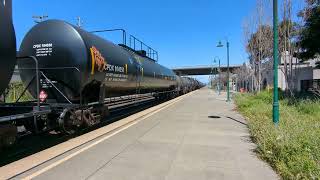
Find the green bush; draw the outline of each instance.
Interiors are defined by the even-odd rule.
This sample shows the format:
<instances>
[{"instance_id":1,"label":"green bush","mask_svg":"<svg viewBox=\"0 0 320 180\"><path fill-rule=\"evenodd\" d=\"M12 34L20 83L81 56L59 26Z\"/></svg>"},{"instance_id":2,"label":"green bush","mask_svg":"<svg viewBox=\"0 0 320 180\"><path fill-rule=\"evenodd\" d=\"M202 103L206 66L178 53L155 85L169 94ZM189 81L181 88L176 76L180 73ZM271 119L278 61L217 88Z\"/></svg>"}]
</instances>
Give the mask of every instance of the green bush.
<instances>
[{"instance_id":1,"label":"green bush","mask_svg":"<svg viewBox=\"0 0 320 180\"><path fill-rule=\"evenodd\" d=\"M235 101L239 110L247 119L252 138L257 145L257 151L262 158L271 164L272 167L285 179L320 179L320 102L306 99L296 99L294 103L288 103L292 100L284 98L280 100L280 122L277 128L272 122L272 93L264 91L255 95L251 94L239 94L235 96Z\"/></svg>"}]
</instances>

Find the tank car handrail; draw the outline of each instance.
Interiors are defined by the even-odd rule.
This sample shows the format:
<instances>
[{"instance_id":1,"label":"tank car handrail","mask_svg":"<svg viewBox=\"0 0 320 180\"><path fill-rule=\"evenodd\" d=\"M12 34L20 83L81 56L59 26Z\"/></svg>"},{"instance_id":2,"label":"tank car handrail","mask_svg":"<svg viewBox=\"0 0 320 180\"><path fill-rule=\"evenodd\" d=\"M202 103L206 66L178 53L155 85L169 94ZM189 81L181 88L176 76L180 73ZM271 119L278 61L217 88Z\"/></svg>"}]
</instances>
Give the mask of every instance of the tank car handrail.
<instances>
[{"instance_id":1,"label":"tank car handrail","mask_svg":"<svg viewBox=\"0 0 320 180\"><path fill-rule=\"evenodd\" d=\"M126 40L127 42L126 37L126 31L124 29L120 28L115 28L117 29L106 29L100 30L90 31L90 33L95 33L106 32L121 31L122 31L123 44L126 45Z\"/></svg>"},{"instance_id":2,"label":"tank car handrail","mask_svg":"<svg viewBox=\"0 0 320 180\"><path fill-rule=\"evenodd\" d=\"M80 82L82 82L81 72L78 67L74 67L70 66L72 67L59 67L43 68L38 68L38 70L58 70L72 69L76 70L79 74ZM69 104L73 104L58 88L54 85L53 84L51 80L46 77L42 71L41 72L41 74L47 79L50 84L52 84L55 89L67 100ZM33 70L36 68L20 68L18 69L27 70ZM80 90L80 104L82 104L82 93ZM33 81L33 80L34 79L30 80ZM39 92L38 93L39 95Z\"/></svg>"},{"instance_id":3,"label":"tank car handrail","mask_svg":"<svg viewBox=\"0 0 320 180\"><path fill-rule=\"evenodd\" d=\"M147 47L149 52L148 51L149 56L146 57L150 57L148 58L155 60L157 62L158 60L158 52L149 46L145 44L145 43L134 36L132 35L130 35L129 44L131 49L132 47L132 42L131 42L132 40L130 39L133 39L133 48L136 52L136 43L135 43L136 41L140 42L140 50L143 50L143 46ZM156 55L156 60L154 57L154 55Z\"/></svg>"},{"instance_id":4,"label":"tank car handrail","mask_svg":"<svg viewBox=\"0 0 320 180\"><path fill-rule=\"evenodd\" d=\"M17 59L32 59L35 63L35 68L36 72L35 76L36 80L36 86L37 98L37 102L36 111L40 111L40 99L39 95L40 93L39 76L39 63L38 59L34 56L19 56L21 57L17 57ZM38 132L37 119L34 115L34 119L33 122L35 127L35 131ZM25 92L27 88L26 88L22 94L20 96L17 101L20 99ZM30 82L30 83L34 80L34 76L33 78Z\"/></svg>"},{"instance_id":5,"label":"tank car handrail","mask_svg":"<svg viewBox=\"0 0 320 180\"><path fill-rule=\"evenodd\" d=\"M60 70L67 69L74 69L78 71L79 72L81 71L76 67L54 67L52 68L39 68L39 70L57 70L62 69ZM29 70L33 70L36 68L20 68L18 69Z\"/></svg>"},{"instance_id":6,"label":"tank car handrail","mask_svg":"<svg viewBox=\"0 0 320 180\"><path fill-rule=\"evenodd\" d=\"M39 68L38 59L34 56L20 56L22 57L17 57L17 59L33 59L35 63L36 67L35 66L36 73L35 77L36 79L37 95L37 107L39 111L40 107L40 98L39 96L40 92L39 77ZM18 98L17 102L20 99L23 94ZM34 80L33 78L32 81Z\"/></svg>"},{"instance_id":7,"label":"tank car handrail","mask_svg":"<svg viewBox=\"0 0 320 180\"><path fill-rule=\"evenodd\" d=\"M149 46L145 44L145 43L134 36L129 34L130 35L129 42L129 47L135 51L136 51L136 43L134 42L138 41L140 44L140 50L143 50L143 46L147 47L147 57L155 61L158 61L158 52ZM94 33L109 32L118 31L122 31L122 40L124 45L127 46L127 34L125 29L120 28L116 28L114 29L104 29L100 30L90 31L90 33ZM133 40L133 49L132 46L132 38Z\"/></svg>"}]
</instances>

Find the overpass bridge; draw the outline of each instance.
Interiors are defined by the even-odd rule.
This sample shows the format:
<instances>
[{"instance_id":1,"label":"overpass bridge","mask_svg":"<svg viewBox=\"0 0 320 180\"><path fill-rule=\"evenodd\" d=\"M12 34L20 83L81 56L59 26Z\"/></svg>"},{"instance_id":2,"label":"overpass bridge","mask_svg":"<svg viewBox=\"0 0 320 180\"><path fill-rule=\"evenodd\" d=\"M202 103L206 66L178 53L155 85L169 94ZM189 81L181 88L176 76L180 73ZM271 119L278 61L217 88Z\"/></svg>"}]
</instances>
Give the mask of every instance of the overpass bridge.
<instances>
[{"instance_id":1,"label":"overpass bridge","mask_svg":"<svg viewBox=\"0 0 320 180\"><path fill-rule=\"evenodd\" d=\"M197 66L193 66L177 67L171 69L178 75L208 75L215 74L218 72L213 69L219 68L218 66L206 65L201 65ZM242 66L240 65L230 65L229 68L231 73L235 72L235 70L240 68ZM220 72L226 72L227 70L227 66L225 65L220 66Z\"/></svg>"}]
</instances>

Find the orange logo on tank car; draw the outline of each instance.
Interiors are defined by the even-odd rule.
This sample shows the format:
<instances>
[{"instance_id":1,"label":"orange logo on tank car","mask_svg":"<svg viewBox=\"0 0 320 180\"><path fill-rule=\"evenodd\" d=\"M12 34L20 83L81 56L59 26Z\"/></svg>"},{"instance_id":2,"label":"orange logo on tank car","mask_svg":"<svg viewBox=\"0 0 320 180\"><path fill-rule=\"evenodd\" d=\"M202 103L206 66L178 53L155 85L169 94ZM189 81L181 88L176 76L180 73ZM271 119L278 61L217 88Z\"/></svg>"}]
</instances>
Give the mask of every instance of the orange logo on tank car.
<instances>
[{"instance_id":1,"label":"orange logo on tank car","mask_svg":"<svg viewBox=\"0 0 320 180\"><path fill-rule=\"evenodd\" d=\"M92 46L90 49L91 52L92 64L91 74L94 74L94 70L95 66L97 66L97 70L100 72L104 72L102 71L106 70L107 64L104 57L102 55L96 47Z\"/></svg>"}]
</instances>

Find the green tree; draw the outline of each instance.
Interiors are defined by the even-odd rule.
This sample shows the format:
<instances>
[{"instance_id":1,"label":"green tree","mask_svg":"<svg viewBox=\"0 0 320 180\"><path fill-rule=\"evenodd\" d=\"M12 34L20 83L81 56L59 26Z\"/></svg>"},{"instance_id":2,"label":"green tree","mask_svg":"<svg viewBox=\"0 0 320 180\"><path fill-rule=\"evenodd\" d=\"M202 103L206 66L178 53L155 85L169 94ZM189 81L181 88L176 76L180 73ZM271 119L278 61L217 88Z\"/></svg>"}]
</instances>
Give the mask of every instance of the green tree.
<instances>
[{"instance_id":1,"label":"green tree","mask_svg":"<svg viewBox=\"0 0 320 180\"><path fill-rule=\"evenodd\" d=\"M298 38L299 27L297 23L287 19L285 19L279 23L279 53L286 52L284 51L288 51L291 53L293 53L289 51L294 51L296 50L295 47L297 36Z\"/></svg>"},{"instance_id":2,"label":"green tree","mask_svg":"<svg viewBox=\"0 0 320 180\"><path fill-rule=\"evenodd\" d=\"M298 45L299 43L302 52L299 53L300 58L305 59L313 58L318 55L320 54L320 0L306 0L307 5L305 9L299 13L299 16L303 18L305 22L300 35Z\"/></svg>"},{"instance_id":3,"label":"green tree","mask_svg":"<svg viewBox=\"0 0 320 180\"><path fill-rule=\"evenodd\" d=\"M248 52L251 63L258 62L272 57L272 37L273 39L272 32L272 27L268 25L261 25L255 33L251 34L247 44L246 51Z\"/></svg>"}]
</instances>

